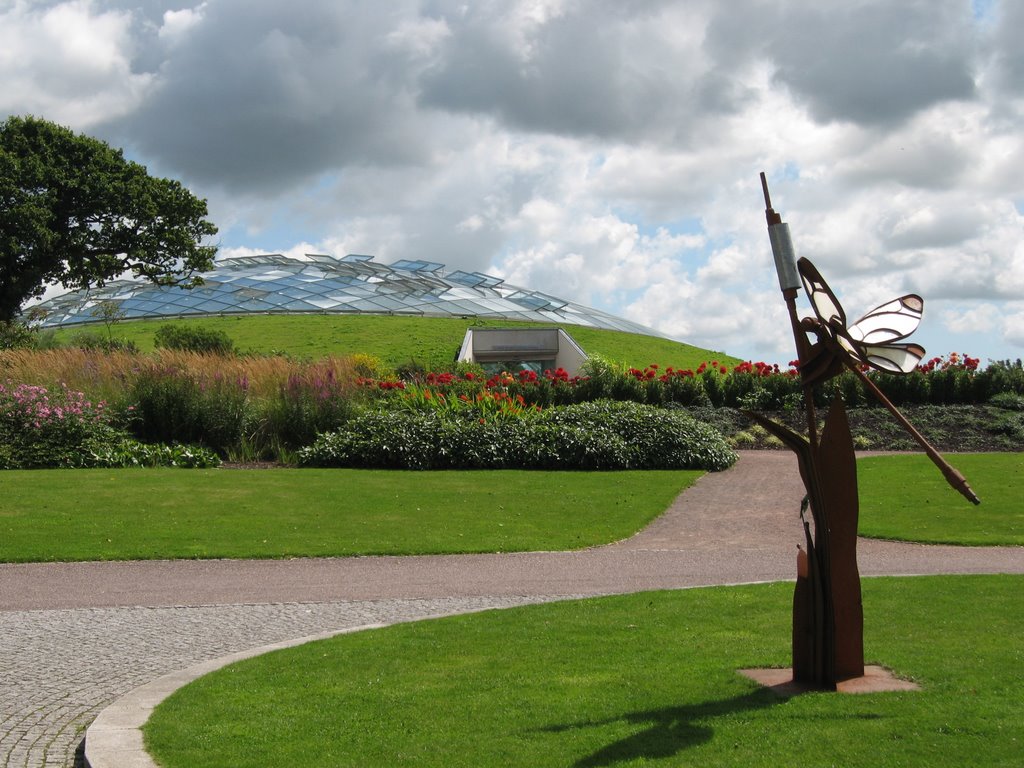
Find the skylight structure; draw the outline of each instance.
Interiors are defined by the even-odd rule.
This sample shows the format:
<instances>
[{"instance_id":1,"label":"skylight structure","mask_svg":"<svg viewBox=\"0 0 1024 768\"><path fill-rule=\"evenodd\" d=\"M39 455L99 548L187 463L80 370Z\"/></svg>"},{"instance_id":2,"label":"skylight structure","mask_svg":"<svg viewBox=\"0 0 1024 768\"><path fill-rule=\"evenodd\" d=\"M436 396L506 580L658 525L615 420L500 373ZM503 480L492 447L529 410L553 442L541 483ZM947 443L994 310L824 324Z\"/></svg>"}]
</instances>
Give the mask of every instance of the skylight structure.
<instances>
[{"instance_id":1,"label":"skylight structure","mask_svg":"<svg viewBox=\"0 0 1024 768\"><path fill-rule=\"evenodd\" d=\"M503 279L478 272L453 271L447 274L442 263L407 259L388 264L378 263L373 256L350 254L340 258L312 253L301 259L272 254L219 259L212 271L203 274L204 284L191 290L132 280L112 281L102 288L66 293L36 305L45 315L40 324L52 327L98 322L100 304L113 301L124 319L191 317L217 315L300 313L402 315L433 317L467 317L576 325L657 336L656 331L602 311L569 302L541 292L505 284Z\"/></svg>"}]
</instances>

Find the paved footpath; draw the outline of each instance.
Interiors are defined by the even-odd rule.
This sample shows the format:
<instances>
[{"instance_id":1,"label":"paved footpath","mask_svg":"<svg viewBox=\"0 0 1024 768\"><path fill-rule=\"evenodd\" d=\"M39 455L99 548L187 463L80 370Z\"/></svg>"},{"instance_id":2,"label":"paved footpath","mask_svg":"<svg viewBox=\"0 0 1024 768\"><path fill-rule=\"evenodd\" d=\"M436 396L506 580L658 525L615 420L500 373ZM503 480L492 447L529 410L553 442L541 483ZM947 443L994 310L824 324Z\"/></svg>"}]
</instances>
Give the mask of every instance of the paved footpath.
<instances>
[{"instance_id":1,"label":"paved footpath","mask_svg":"<svg viewBox=\"0 0 1024 768\"><path fill-rule=\"evenodd\" d=\"M626 541L585 551L426 557L383 557L265 561L197 561L0 565L0 768L73 765L83 731L99 711L121 695L161 675L233 652L329 630L408 620L446 613L497 608L566 597L793 578L801 533L797 512L803 492L793 456L782 452L746 452L730 471L704 476L647 529ZM860 540L859 559L862 574L1024 573L1024 547L969 548L916 545Z\"/></svg>"}]
</instances>

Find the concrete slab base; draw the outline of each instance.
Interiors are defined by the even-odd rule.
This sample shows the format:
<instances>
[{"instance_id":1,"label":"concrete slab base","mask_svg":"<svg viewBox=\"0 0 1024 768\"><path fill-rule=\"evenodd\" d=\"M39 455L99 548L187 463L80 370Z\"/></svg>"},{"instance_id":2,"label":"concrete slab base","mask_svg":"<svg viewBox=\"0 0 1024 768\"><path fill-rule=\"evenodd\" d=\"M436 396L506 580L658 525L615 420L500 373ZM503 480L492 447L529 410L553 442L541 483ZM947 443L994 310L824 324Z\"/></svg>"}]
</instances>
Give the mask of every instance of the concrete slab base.
<instances>
[{"instance_id":1,"label":"concrete slab base","mask_svg":"<svg viewBox=\"0 0 1024 768\"><path fill-rule=\"evenodd\" d=\"M898 678L889 670L881 666L870 665L865 667L865 674L861 677L847 679L837 683L837 692L849 694L906 691L920 691L920 686L913 682ZM781 696L789 697L813 691L821 690L809 685L793 681L792 668L765 668L761 669L742 669L738 672Z\"/></svg>"}]
</instances>

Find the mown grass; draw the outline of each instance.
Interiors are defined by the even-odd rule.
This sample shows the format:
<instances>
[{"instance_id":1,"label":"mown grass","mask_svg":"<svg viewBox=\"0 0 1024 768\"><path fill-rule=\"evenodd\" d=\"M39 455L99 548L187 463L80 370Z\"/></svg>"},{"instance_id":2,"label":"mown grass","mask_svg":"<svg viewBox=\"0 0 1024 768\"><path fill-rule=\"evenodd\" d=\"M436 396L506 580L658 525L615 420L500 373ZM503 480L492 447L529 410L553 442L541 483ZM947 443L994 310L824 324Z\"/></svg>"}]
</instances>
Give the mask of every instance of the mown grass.
<instances>
[{"instance_id":1,"label":"mown grass","mask_svg":"<svg viewBox=\"0 0 1024 768\"><path fill-rule=\"evenodd\" d=\"M5 471L0 474L0 562L192 558L262 558L576 549L626 538L653 520L701 473L680 471L592 473L507 471L425 472L355 470L212 470L130 469ZM975 508L950 489L925 456L906 455L869 457L858 462L861 502L860 533L872 537L957 544L1024 545L1024 512L1019 501L1024 454L961 455L952 458L984 500Z\"/></svg>"},{"instance_id":2,"label":"mown grass","mask_svg":"<svg viewBox=\"0 0 1024 768\"><path fill-rule=\"evenodd\" d=\"M1024 453L954 454L946 457L963 474L983 502L975 507L949 487L942 475L927 457L922 454L866 457L858 460L858 477L860 489L860 534L871 537L921 542L972 545L1024 545L1024 505L1020 502L1024 481Z\"/></svg>"},{"instance_id":3,"label":"mown grass","mask_svg":"<svg viewBox=\"0 0 1024 768\"><path fill-rule=\"evenodd\" d=\"M474 318L434 318L360 315L249 315L162 320L128 321L113 326L113 335L135 342L142 351L152 351L155 330L167 322L200 326L225 332L240 350L260 353L283 352L294 356L316 359L330 355L369 354L392 366L414 361L428 368L450 366L469 327L535 327L543 324L506 321L481 321ZM642 368L650 363L681 368L696 368L700 362L714 360L730 365L740 362L737 358L662 338L575 326L565 326L567 330L588 354L597 354L611 360ZM81 327L57 329L56 338L65 343L84 328L105 336L106 330L100 323Z\"/></svg>"},{"instance_id":4,"label":"mown grass","mask_svg":"<svg viewBox=\"0 0 1024 768\"><path fill-rule=\"evenodd\" d=\"M830 766L885 768L944 765L1019 766L1024 742L1024 674L1019 639L1024 630L1024 615L1019 598L1024 578L1003 576L872 579L864 581L866 657L920 683L921 691L856 695L817 693L782 699L737 674L737 668L788 665L791 586L782 584L641 594L538 606L398 626L335 638L237 663L186 686L157 707L144 732L147 747L165 768L287 766L532 766Z\"/></svg>"},{"instance_id":5,"label":"mown grass","mask_svg":"<svg viewBox=\"0 0 1024 768\"><path fill-rule=\"evenodd\" d=\"M695 471L565 472L486 471L429 473L359 470L209 470L131 469L123 470L37 470L0 472L0 562L205 558L273 558L306 556L393 555L577 549L629 537L665 510L675 497L703 473Z\"/></svg>"}]
</instances>

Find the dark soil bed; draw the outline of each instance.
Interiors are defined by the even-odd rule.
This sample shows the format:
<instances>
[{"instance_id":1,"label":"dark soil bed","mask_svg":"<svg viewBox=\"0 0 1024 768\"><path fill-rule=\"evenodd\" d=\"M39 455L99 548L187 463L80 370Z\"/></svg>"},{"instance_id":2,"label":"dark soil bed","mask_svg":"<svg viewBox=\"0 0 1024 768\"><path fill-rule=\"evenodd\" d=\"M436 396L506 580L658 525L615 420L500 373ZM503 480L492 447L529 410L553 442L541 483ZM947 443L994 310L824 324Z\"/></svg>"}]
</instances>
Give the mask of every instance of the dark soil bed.
<instances>
[{"instance_id":1,"label":"dark soil bed","mask_svg":"<svg viewBox=\"0 0 1024 768\"><path fill-rule=\"evenodd\" d=\"M904 406L900 410L916 429L940 452L1024 451L1024 412L1004 409L989 405ZM851 408L848 413L855 445L858 450L915 451L920 449L918 444L884 407ZM728 408L686 409L696 418L711 424L721 431L736 449L782 448L780 443L736 409ZM804 410L765 412L764 415L806 435L806 418Z\"/></svg>"}]
</instances>

